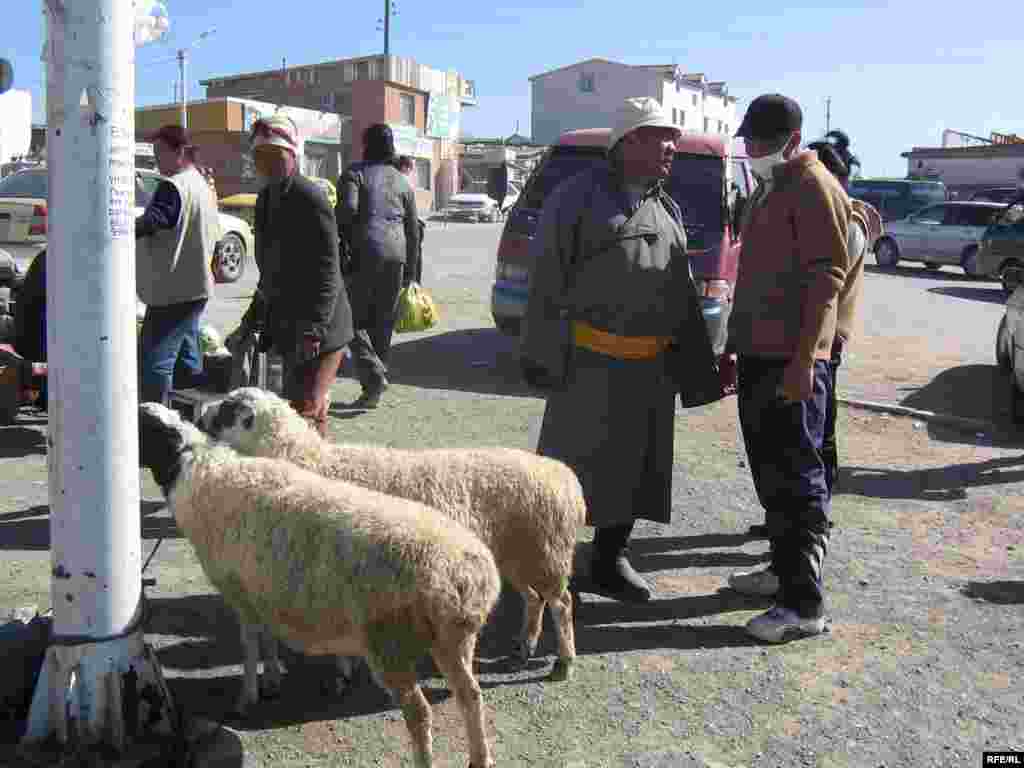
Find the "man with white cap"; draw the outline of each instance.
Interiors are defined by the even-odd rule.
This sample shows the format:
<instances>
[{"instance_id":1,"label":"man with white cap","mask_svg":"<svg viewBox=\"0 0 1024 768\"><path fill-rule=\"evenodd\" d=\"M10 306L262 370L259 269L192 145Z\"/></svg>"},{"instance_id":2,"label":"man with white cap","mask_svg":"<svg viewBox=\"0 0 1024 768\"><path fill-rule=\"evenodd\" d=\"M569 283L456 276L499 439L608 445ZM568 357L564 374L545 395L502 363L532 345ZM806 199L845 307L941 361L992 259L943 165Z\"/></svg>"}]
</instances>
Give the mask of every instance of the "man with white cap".
<instances>
[{"instance_id":1,"label":"man with white cap","mask_svg":"<svg viewBox=\"0 0 1024 768\"><path fill-rule=\"evenodd\" d=\"M623 601L646 602L652 597L650 587L634 570L627 557L627 544L637 518L668 524L671 518L675 395L679 391L685 406L704 403L722 396L717 368L691 274L680 210L662 186L672 167L679 132L655 99L627 98L618 110L609 141L608 165L583 172L562 184L546 199L534 243L529 298L521 342L523 374L533 385L550 389L537 451L570 465L580 478L588 506L588 524L596 527L590 580L595 591Z\"/></svg>"},{"instance_id":2,"label":"man with white cap","mask_svg":"<svg viewBox=\"0 0 1024 768\"><path fill-rule=\"evenodd\" d=\"M274 347L283 358L285 397L323 435L326 431L330 387L341 364L344 348L353 338L352 314L340 267L338 233L334 213L322 188L298 173L298 140L296 126L287 116L279 113L255 122L250 138L256 171L265 184L258 196L255 211L256 262L260 272L258 288L238 330L229 336L229 348L253 330L261 330L261 348Z\"/></svg>"}]
</instances>

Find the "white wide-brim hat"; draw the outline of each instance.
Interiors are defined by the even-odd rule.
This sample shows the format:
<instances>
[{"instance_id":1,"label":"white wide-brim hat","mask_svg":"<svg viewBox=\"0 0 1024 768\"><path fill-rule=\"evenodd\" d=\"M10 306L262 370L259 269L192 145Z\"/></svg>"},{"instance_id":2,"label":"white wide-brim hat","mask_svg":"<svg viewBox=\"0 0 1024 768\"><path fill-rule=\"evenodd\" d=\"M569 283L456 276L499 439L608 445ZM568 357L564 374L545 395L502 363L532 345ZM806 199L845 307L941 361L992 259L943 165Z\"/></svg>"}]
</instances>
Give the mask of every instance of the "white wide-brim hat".
<instances>
[{"instance_id":1,"label":"white wide-brim hat","mask_svg":"<svg viewBox=\"0 0 1024 768\"><path fill-rule=\"evenodd\" d=\"M609 151L627 134L644 127L665 128L674 130L679 136L682 132L680 128L674 124L667 113L656 99L649 97L634 97L625 99L616 112L615 123L609 139L608 147Z\"/></svg>"}]
</instances>

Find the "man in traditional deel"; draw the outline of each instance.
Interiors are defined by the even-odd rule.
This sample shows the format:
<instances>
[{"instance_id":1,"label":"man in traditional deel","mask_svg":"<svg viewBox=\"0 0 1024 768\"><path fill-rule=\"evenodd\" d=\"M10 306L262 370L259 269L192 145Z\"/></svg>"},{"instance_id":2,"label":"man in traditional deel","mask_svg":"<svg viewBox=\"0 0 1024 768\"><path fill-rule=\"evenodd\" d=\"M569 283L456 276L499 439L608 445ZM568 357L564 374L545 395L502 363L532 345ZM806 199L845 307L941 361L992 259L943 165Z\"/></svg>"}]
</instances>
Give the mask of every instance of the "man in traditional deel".
<instances>
[{"instance_id":1,"label":"man in traditional deel","mask_svg":"<svg viewBox=\"0 0 1024 768\"><path fill-rule=\"evenodd\" d=\"M693 281L680 209L662 186L670 173L679 132L654 98L627 98L618 110L609 141L608 165L585 171L560 185L545 202L534 243L529 297L521 342L523 374L530 383L549 390L537 452L569 464L580 478L588 506L588 524L596 527L590 577L594 591L626 602L647 602L652 589L633 568L627 556L627 544L637 518L668 524L671 518L675 397L678 391L685 406L697 405L722 397L717 366Z\"/></svg>"}]
</instances>

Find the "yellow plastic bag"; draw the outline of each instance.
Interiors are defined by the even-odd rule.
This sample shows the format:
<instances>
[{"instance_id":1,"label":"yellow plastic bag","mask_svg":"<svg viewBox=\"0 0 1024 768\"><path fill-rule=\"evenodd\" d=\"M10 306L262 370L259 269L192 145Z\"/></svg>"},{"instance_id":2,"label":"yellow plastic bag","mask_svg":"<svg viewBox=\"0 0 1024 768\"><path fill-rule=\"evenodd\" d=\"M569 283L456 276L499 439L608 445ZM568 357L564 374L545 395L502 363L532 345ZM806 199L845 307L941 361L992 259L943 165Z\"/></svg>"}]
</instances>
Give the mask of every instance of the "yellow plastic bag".
<instances>
[{"instance_id":1,"label":"yellow plastic bag","mask_svg":"<svg viewBox=\"0 0 1024 768\"><path fill-rule=\"evenodd\" d=\"M398 316L395 328L397 333L420 331L426 330L436 325L439 320L439 315L437 307L430 295L416 282L412 282L400 292L398 303Z\"/></svg>"}]
</instances>

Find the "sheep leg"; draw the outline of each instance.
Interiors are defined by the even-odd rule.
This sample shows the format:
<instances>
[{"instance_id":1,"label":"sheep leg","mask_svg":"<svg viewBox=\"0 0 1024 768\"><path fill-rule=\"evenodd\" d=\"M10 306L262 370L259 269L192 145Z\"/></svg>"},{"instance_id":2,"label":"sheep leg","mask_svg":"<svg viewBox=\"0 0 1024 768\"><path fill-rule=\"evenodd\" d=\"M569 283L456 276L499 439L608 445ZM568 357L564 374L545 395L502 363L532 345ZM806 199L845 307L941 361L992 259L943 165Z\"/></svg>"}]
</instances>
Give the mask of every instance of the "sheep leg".
<instances>
[{"instance_id":1,"label":"sheep leg","mask_svg":"<svg viewBox=\"0 0 1024 768\"><path fill-rule=\"evenodd\" d=\"M259 700L258 660L260 647L259 638L261 627L241 622L241 639L244 657L243 668L243 684L238 698L232 710L234 714L245 715L249 706L257 704Z\"/></svg>"},{"instance_id":2,"label":"sheep leg","mask_svg":"<svg viewBox=\"0 0 1024 768\"><path fill-rule=\"evenodd\" d=\"M559 658L557 659L550 675L550 679L556 681L564 681L571 678L576 655L572 593L567 589L556 598L549 601L555 621L559 647Z\"/></svg>"},{"instance_id":3,"label":"sheep leg","mask_svg":"<svg viewBox=\"0 0 1024 768\"><path fill-rule=\"evenodd\" d=\"M396 702L400 707L413 744L414 754L414 763L417 768L432 768L432 756L431 708L417 682L415 667L409 670L401 672L376 672L379 679L390 691Z\"/></svg>"},{"instance_id":4,"label":"sheep leg","mask_svg":"<svg viewBox=\"0 0 1024 768\"><path fill-rule=\"evenodd\" d=\"M344 694L352 684L358 659L350 656L337 656L335 660L337 675L335 679L335 693L340 696Z\"/></svg>"},{"instance_id":5,"label":"sheep leg","mask_svg":"<svg viewBox=\"0 0 1024 768\"><path fill-rule=\"evenodd\" d=\"M524 600L524 608L523 621L518 646L516 650L516 661L524 665L535 652L542 628L545 600L531 587L527 587L521 593Z\"/></svg>"},{"instance_id":6,"label":"sheep leg","mask_svg":"<svg viewBox=\"0 0 1024 768\"><path fill-rule=\"evenodd\" d=\"M262 627L261 638L263 645L263 666L262 695L266 698L276 698L280 696L282 684L282 671L279 656L279 643L268 627Z\"/></svg>"},{"instance_id":7,"label":"sheep leg","mask_svg":"<svg viewBox=\"0 0 1024 768\"><path fill-rule=\"evenodd\" d=\"M491 768L494 764L487 745L484 722L482 694L479 684L473 673L473 663L477 636L475 632L470 634L441 636L439 643L432 649L432 655L439 669L446 677L455 695L464 719L470 751L470 768Z\"/></svg>"}]
</instances>

